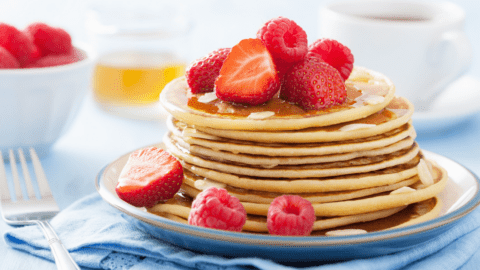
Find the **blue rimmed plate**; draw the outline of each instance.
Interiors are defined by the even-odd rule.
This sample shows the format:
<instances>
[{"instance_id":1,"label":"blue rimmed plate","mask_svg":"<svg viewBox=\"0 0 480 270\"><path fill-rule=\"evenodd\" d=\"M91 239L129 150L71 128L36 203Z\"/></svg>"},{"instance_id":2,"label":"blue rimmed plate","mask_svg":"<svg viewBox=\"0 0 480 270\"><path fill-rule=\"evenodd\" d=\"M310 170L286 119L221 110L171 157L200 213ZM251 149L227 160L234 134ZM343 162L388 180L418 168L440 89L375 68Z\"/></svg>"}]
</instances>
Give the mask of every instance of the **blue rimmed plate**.
<instances>
[{"instance_id":1,"label":"blue rimmed plate","mask_svg":"<svg viewBox=\"0 0 480 270\"><path fill-rule=\"evenodd\" d=\"M146 212L144 208L137 208L119 199L114 190L120 173L127 161L130 153L122 156L103 168L99 173L96 180L96 188L103 199L111 205L126 214L125 217L139 228L160 239L185 248L203 253L233 257L261 257L277 261L300 262L313 262L341 260L370 257L389 254L407 249L429 240L453 227L462 218L473 210L480 202L480 181L478 177L461 165L443 156L423 150L426 157L433 160L446 169L449 175L449 180L445 189L439 196L443 204L439 217L426 222L402 228L353 236L323 237L324 236L291 237L231 232L211 229L183 224ZM161 143L156 147L164 147Z\"/></svg>"}]
</instances>

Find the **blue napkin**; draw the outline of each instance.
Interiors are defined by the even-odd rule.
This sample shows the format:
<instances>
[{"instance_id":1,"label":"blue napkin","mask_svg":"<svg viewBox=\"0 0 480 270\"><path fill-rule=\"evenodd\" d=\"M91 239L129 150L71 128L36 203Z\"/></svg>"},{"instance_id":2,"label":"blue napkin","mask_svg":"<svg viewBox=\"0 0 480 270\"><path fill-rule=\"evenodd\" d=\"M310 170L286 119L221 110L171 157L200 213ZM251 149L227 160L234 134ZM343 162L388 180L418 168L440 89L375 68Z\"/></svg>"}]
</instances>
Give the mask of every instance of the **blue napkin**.
<instances>
[{"instance_id":1,"label":"blue napkin","mask_svg":"<svg viewBox=\"0 0 480 270\"><path fill-rule=\"evenodd\" d=\"M227 258L200 254L180 248L155 238L137 229L123 218L123 213L104 202L99 195L93 194L78 201L57 215L51 223L64 244L68 248L76 262L83 268L104 269L144 270L153 269L203 269L208 270L229 269L295 269L300 266L284 265L268 260L256 258ZM394 254L373 258L348 261L307 267L301 269L316 269L320 270L335 269L363 269L367 270L380 269L436 269L480 269L480 207L468 215L456 226L435 238L412 249ZM43 258L54 261L46 240L37 225L13 229L4 235L5 242L14 248L22 250Z\"/></svg>"}]
</instances>

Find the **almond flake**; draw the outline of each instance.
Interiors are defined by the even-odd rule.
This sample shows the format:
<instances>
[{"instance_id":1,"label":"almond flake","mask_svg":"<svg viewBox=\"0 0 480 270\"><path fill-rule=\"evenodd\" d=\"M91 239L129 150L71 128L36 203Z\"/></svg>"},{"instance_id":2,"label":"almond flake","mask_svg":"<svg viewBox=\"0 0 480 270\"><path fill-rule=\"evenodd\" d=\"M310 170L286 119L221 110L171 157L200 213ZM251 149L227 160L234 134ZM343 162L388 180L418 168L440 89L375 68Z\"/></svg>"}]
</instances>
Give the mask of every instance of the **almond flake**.
<instances>
[{"instance_id":1,"label":"almond flake","mask_svg":"<svg viewBox=\"0 0 480 270\"><path fill-rule=\"evenodd\" d=\"M365 100L366 103L370 105L374 105L382 103L386 100L385 99L383 96L372 95L370 96L366 99Z\"/></svg>"},{"instance_id":2,"label":"almond flake","mask_svg":"<svg viewBox=\"0 0 480 270\"><path fill-rule=\"evenodd\" d=\"M407 109L392 109L388 108L388 110L396 114L398 116L396 117L401 117L407 114L410 111Z\"/></svg>"},{"instance_id":3,"label":"almond flake","mask_svg":"<svg viewBox=\"0 0 480 270\"><path fill-rule=\"evenodd\" d=\"M366 234L367 232L366 230L360 229L345 229L343 230L338 230L330 231L326 232L326 236L345 236L362 234Z\"/></svg>"},{"instance_id":4,"label":"almond flake","mask_svg":"<svg viewBox=\"0 0 480 270\"><path fill-rule=\"evenodd\" d=\"M269 111L263 111L265 112L260 112L252 113L246 118L250 119L264 119L269 117L275 115L275 112Z\"/></svg>"},{"instance_id":5,"label":"almond flake","mask_svg":"<svg viewBox=\"0 0 480 270\"><path fill-rule=\"evenodd\" d=\"M198 98L198 102L204 103L208 103L212 101L217 99L216 93L214 92L209 92L205 94Z\"/></svg>"},{"instance_id":6,"label":"almond flake","mask_svg":"<svg viewBox=\"0 0 480 270\"><path fill-rule=\"evenodd\" d=\"M424 159L421 159L417 167L418 171L418 175L423 185L424 184L425 186L429 186L435 183L432 175L429 169L427 164Z\"/></svg>"},{"instance_id":7,"label":"almond flake","mask_svg":"<svg viewBox=\"0 0 480 270\"><path fill-rule=\"evenodd\" d=\"M409 193L415 191L416 191L416 190L410 187L406 186L402 187L391 192L390 195L400 194L403 193Z\"/></svg>"},{"instance_id":8,"label":"almond flake","mask_svg":"<svg viewBox=\"0 0 480 270\"><path fill-rule=\"evenodd\" d=\"M202 191L211 187L221 188L225 188L226 186L226 184L215 181L210 180L206 179L202 179L204 180L196 180L194 183L195 188L202 190Z\"/></svg>"},{"instance_id":9,"label":"almond flake","mask_svg":"<svg viewBox=\"0 0 480 270\"><path fill-rule=\"evenodd\" d=\"M352 124L344 126L339 129L341 131L350 131L365 128L374 127L377 125L371 124Z\"/></svg>"}]
</instances>

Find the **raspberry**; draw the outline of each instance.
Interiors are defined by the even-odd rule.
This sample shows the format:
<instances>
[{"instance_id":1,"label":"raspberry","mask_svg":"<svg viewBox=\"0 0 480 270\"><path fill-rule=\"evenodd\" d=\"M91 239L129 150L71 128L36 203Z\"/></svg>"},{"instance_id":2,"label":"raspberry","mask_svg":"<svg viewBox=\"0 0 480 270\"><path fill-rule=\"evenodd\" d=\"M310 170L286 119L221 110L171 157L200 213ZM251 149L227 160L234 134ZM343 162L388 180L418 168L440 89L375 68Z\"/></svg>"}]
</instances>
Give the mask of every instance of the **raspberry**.
<instances>
[{"instance_id":1,"label":"raspberry","mask_svg":"<svg viewBox=\"0 0 480 270\"><path fill-rule=\"evenodd\" d=\"M243 206L237 198L231 195L223 188L210 187L198 194L192 204L191 210L188 219L189 224L203 227L240 232L246 221L246 211Z\"/></svg>"},{"instance_id":2,"label":"raspberry","mask_svg":"<svg viewBox=\"0 0 480 270\"><path fill-rule=\"evenodd\" d=\"M16 58L8 51L5 48L1 47L0 48L0 69L13 69L20 68L20 65Z\"/></svg>"},{"instance_id":3,"label":"raspberry","mask_svg":"<svg viewBox=\"0 0 480 270\"><path fill-rule=\"evenodd\" d=\"M69 64L79 61L80 59L78 52L74 49L69 54L55 55L49 55L42 57L37 61L28 65L25 66L25 68L35 68L50 67Z\"/></svg>"},{"instance_id":4,"label":"raspberry","mask_svg":"<svg viewBox=\"0 0 480 270\"><path fill-rule=\"evenodd\" d=\"M64 30L60 28L55 28L48 25L44 23L32 23L25 29L25 33L30 35L34 43L40 51L42 56L53 54L67 54L71 53L72 47L73 49L70 35Z\"/></svg>"},{"instance_id":5,"label":"raspberry","mask_svg":"<svg viewBox=\"0 0 480 270\"><path fill-rule=\"evenodd\" d=\"M227 57L231 50L230 48L224 48L216 50L210 53L204 57L193 62L187 67L186 72L186 79L191 91L193 94L211 92L214 90L214 85L215 81L219 75L223 63Z\"/></svg>"},{"instance_id":6,"label":"raspberry","mask_svg":"<svg viewBox=\"0 0 480 270\"><path fill-rule=\"evenodd\" d=\"M308 236L311 232L316 218L314 209L310 201L296 195L284 195L274 199L269 207L267 217L267 226L270 234L277 235L302 236Z\"/></svg>"},{"instance_id":7,"label":"raspberry","mask_svg":"<svg viewBox=\"0 0 480 270\"><path fill-rule=\"evenodd\" d=\"M20 31L13 26L4 23L0 23L0 46L4 47L8 51L17 59L21 66L24 66L32 62L32 56L35 49L33 42L28 35Z\"/></svg>"},{"instance_id":8,"label":"raspberry","mask_svg":"<svg viewBox=\"0 0 480 270\"><path fill-rule=\"evenodd\" d=\"M308 49L308 45L307 36L304 30L293 21L283 17L278 17L268 21L257 31L257 38L262 40L274 59L278 59L287 63L291 63L299 61L303 59L307 53Z\"/></svg>"},{"instance_id":9,"label":"raspberry","mask_svg":"<svg viewBox=\"0 0 480 270\"><path fill-rule=\"evenodd\" d=\"M306 110L317 110L326 108L344 103L346 99L346 90L344 82L339 72L334 68L317 57L311 55L300 62L294 65L288 72L285 77L280 94L281 98L290 102L296 103Z\"/></svg>"},{"instance_id":10,"label":"raspberry","mask_svg":"<svg viewBox=\"0 0 480 270\"><path fill-rule=\"evenodd\" d=\"M339 42L335 40L329 39L320 39L311 44L308 48L308 54L312 53L320 55L321 59L335 68L339 71L343 79L343 80L347 80L351 73L353 68L354 58L349 48L345 46Z\"/></svg>"}]
</instances>

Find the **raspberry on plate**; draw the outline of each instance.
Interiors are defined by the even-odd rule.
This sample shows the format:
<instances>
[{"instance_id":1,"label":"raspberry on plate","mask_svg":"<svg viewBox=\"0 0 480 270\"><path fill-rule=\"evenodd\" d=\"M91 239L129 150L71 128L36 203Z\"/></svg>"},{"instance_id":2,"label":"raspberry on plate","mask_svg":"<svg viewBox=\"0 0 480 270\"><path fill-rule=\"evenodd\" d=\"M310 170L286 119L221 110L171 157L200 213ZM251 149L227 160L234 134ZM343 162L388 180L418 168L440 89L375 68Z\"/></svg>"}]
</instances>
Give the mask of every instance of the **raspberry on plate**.
<instances>
[{"instance_id":1,"label":"raspberry on plate","mask_svg":"<svg viewBox=\"0 0 480 270\"><path fill-rule=\"evenodd\" d=\"M0 45L8 51L17 59L21 66L24 66L32 62L32 56L35 49L33 42L30 37L13 26L4 23L0 23Z\"/></svg>"},{"instance_id":2,"label":"raspberry on plate","mask_svg":"<svg viewBox=\"0 0 480 270\"><path fill-rule=\"evenodd\" d=\"M200 59L196 60L189 65L186 70L186 79L191 91L193 94L210 92L214 91L214 85L215 81L219 75L221 68L231 49L229 48L223 48L212 52Z\"/></svg>"},{"instance_id":3,"label":"raspberry on plate","mask_svg":"<svg viewBox=\"0 0 480 270\"><path fill-rule=\"evenodd\" d=\"M306 110L317 110L326 108L344 103L346 99L346 90L344 82L339 72L334 68L317 57L309 56L302 61L294 65L285 76L282 87L280 91L280 97L285 100L291 102L296 103Z\"/></svg>"},{"instance_id":4,"label":"raspberry on plate","mask_svg":"<svg viewBox=\"0 0 480 270\"><path fill-rule=\"evenodd\" d=\"M20 68L20 65L16 58L8 51L5 48L1 47L0 48L0 69L13 69Z\"/></svg>"},{"instance_id":5,"label":"raspberry on plate","mask_svg":"<svg viewBox=\"0 0 480 270\"><path fill-rule=\"evenodd\" d=\"M154 147L150 147L135 151L130 156L119 177L118 183L116 187L116 192L119 197L126 202L138 207L153 207L156 203L165 201L173 197L180 188L183 181L183 167L177 159L162 149Z\"/></svg>"},{"instance_id":6,"label":"raspberry on plate","mask_svg":"<svg viewBox=\"0 0 480 270\"><path fill-rule=\"evenodd\" d=\"M308 54L315 54L320 56L322 60L329 64L338 70L342 76L343 80L347 80L351 73L353 68L354 58L349 48L337 41L332 39L320 39L312 43L308 48Z\"/></svg>"},{"instance_id":7,"label":"raspberry on plate","mask_svg":"<svg viewBox=\"0 0 480 270\"><path fill-rule=\"evenodd\" d=\"M311 202L297 195L283 195L274 199L272 203L270 204L267 215L267 226L270 234L276 235L293 236L308 236L311 232L316 218L314 209Z\"/></svg>"},{"instance_id":8,"label":"raspberry on plate","mask_svg":"<svg viewBox=\"0 0 480 270\"><path fill-rule=\"evenodd\" d=\"M215 82L215 89L216 95L220 100L242 104L257 105L264 103L272 98L277 93L280 88L280 80L275 65L269 52L260 39L244 39L232 48L221 68L219 76Z\"/></svg>"},{"instance_id":9,"label":"raspberry on plate","mask_svg":"<svg viewBox=\"0 0 480 270\"><path fill-rule=\"evenodd\" d=\"M60 28L55 28L43 23L38 22L30 24L24 31L31 36L34 44L38 47L40 51L42 56L53 54L67 54L71 53L72 47L71 36L64 30Z\"/></svg>"},{"instance_id":10,"label":"raspberry on plate","mask_svg":"<svg viewBox=\"0 0 480 270\"><path fill-rule=\"evenodd\" d=\"M246 211L238 198L232 196L223 188L210 187L198 194L192 204L191 210L188 219L188 224L210 228L240 232L242 229L246 221Z\"/></svg>"},{"instance_id":11,"label":"raspberry on plate","mask_svg":"<svg viewBox=\"0 0 480 270\"><path fill-rule=\"evenodd\" d=\"M278 59L282 62L291 63L299 61L303 59L307 53L308 49L308 44L306 32L292 20L282 17L278 17L268 21L257 31L257 38L263 42L272 55L274 59Z\"/></svg>"}]
</instances>

